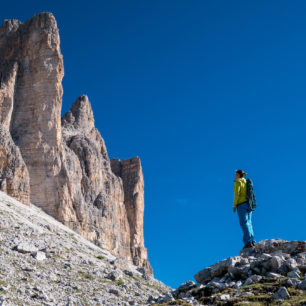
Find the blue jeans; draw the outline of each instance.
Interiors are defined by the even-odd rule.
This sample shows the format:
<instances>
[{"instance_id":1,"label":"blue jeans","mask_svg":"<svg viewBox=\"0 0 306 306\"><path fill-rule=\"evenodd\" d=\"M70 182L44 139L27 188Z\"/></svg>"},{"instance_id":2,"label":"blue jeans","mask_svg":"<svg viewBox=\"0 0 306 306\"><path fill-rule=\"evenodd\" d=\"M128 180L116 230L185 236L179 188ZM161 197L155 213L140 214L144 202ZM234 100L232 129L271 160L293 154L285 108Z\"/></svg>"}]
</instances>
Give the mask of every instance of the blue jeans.
<instances>
[{"instance_id":1,"label":"blue jeans","mask_svg":"<svg viewBox=\"0 0 306 306\"><path fill-rule=\"evenodd\" d=\"M238 205L237 206L237 211L241 228L242 228L243 234L243 240L244 244L254 241L254 235L251 218L252 216L252 211L250 211L248 206L248 202L245 202Z\"/></svg>"}]
</instances>

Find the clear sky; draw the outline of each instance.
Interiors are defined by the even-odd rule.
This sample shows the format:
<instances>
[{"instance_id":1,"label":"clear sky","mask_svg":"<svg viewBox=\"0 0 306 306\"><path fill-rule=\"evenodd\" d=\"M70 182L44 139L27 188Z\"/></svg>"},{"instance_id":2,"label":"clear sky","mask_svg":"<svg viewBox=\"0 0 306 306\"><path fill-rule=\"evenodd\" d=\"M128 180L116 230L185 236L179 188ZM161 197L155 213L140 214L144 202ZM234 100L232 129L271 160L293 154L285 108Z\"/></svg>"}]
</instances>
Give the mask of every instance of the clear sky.
<instances>
[{"instance_id":1,"label":"clear sky","mask_svg":"<svg viewBox=\"0 0 306 306\"><path fill-rule=\"evenodd\" d=\"M145 242L155 277L173 287L192 278L196 272L224 258L237 255L243 246L237 215L232 212L234 169L243 168L253 180L259 208L254 212L254 228L257 241L268 238L281 238L291 240L306 240L305 170L306 152L305 137L306 89L306 1L275 0L230 0L186 0L42 1L19 1L1 3L0 20L14 18L24 21L40 11L51 11L57 19L61 37L61 45L65 65L63 113L67 111L78 95L87 94L92 104L97 127L105 140L110 157L128 158L138 155L142 161L145 183L145 216L144 220Z\"/></svg>"}]
</instances>

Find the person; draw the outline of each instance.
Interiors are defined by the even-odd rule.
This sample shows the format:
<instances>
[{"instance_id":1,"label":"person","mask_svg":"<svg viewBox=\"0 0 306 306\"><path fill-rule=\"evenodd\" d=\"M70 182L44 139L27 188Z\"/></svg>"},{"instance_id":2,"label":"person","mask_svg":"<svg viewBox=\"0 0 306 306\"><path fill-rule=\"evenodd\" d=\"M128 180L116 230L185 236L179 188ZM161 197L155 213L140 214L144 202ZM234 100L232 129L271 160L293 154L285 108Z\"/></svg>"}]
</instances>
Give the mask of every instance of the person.
<instances>
[{"instance_id":1,"label":"person","mask_svg":"<svg viewBox=\"0 0 306 306\"><path fill-rule=\"evenodd\" d=\"M248 248L254 247L255 244L254 235L252 224L252 212L249 208L248 202L247 183L246 179L243 177L247 175L242 169L237 169L235 175L234 193L233 212L235 213L237 209L238 216L240 225L243 232L243 241L244 245L243 249Z\"/></svg>"}]
</instances>

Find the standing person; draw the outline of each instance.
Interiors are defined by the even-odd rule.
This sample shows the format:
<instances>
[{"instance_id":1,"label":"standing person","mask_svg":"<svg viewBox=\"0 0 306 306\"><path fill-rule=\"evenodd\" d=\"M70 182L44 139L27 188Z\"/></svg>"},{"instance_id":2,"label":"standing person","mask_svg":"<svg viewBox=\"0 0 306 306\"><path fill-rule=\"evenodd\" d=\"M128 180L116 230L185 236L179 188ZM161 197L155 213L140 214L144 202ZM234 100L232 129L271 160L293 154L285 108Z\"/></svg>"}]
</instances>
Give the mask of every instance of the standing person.
<instances>
[{"instance_id":1,"label":"standing person","mask_svg":"<svg viewBox=\"0 0 306 306\"><path fill-rule=\"evenodd\" d=\"M243 249L252 247L255 245L254 234L252 224L252 212L249 208L248 197L247 186L247 182L244 176L248 175L243 170L239 169L240 170L236 170L235 177L234 191L234 195L233 212L235 213L237 209L237 211L241 228L243 232L243 239L244 245Z\"/></svg>"}]
</instances>

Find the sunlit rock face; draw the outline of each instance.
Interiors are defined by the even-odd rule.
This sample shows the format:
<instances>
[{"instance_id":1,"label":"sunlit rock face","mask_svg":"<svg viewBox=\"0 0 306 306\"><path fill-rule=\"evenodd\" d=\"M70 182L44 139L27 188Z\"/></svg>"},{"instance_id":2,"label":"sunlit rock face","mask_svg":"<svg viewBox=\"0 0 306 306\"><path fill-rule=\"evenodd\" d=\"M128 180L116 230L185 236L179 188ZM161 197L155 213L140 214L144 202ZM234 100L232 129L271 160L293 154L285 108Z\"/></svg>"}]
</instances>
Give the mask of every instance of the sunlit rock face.
<instances>
[{"instance_id":1,"label":"sunlit rock face","mask_svg":"<svg viewBox=\"0 0 306 306\"><path fill-rule=\"evenodd\" d=\"M92 108L87 96L80 96L73 104L70 110L61 119L62 95L62 79L64 74L63 59L60 49L59 31L54 16L50 13L41 13L23 23L16 20L5 20L0 30L0 119L2 140L0 151L0 175L1 189L26 204L32 203L93 242L145 269L148 273L152 272L144 245L143 228L144 197L142 168L138 157L122 161L116 160L119 172L111 164L104 141L95 125ZM9 160L10 155L15 157Z\"/></svg>"}]
</instances>

